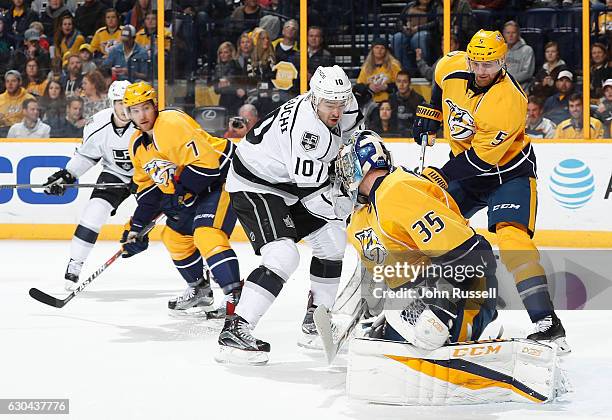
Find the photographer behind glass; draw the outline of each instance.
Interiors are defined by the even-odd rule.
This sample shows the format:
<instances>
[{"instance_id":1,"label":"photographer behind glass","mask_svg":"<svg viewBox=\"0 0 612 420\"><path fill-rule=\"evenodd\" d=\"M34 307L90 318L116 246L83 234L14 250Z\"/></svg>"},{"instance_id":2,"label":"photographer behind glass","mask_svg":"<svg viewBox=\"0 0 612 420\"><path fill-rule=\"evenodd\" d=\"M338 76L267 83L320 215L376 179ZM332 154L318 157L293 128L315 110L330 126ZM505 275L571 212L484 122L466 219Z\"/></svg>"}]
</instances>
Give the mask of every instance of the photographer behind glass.
<instances>
[{"instance_id":1,"label":"photographer behind glass","mask_svg":"<svg viewBox=\"0 0 612 420\"><path fill-rule=\"evenodd\" d=\"M238 113L239 115L229 119L228 129L224 135L225 138L243 138L253 126L259 121L257 108L251 104L246 104L241 106Z\"/></svg>"}]
</instances>

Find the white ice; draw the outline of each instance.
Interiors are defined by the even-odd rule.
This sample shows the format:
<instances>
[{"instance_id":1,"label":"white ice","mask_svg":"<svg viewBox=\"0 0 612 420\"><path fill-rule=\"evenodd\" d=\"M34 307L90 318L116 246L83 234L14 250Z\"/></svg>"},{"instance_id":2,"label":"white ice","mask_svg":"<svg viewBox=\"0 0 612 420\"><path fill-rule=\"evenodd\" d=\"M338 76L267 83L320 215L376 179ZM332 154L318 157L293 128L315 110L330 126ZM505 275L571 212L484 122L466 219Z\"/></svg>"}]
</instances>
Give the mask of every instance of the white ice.
<instances>
[{"instance_id":1,"label":"white ice","mask_svg":"<svg viewBox=\"0 0 612 420\"><path fill-rule=\"evenodd\" d=\"M269 365L261 367L234 367L215 363L216 341L221 322L170 318L166 310L167 299L183 291L184 285L160 242L153 242L148 251L128 260L119 260L62 309L51 308L28 297L29 288L34 287L63 298L63 275L69 252L69 241L2 241L1 246L0 306L0 398L70 398L70 414L43 417L65 419L232 419L402 419L593 418L612 417L611 379L612 369L610 322L612 311L563 311L559 313L564 323L573 352L562 361L575 390L560 401L546 405L504 404L445 407L400 407L366 404L349 400L345 395L346 355L341 353L331 368L327 366L323 354L304 350L296 346L309 288L308 271L310 255L306 247L300 247L302 256L298 273L289 282L255 331L255 336L271 342L272 350ZM85 277L115 252L118 244L111 242L98 243L83 271ZM500 314L507 332L526 333L530 325L526 313L515 311ZM244 276L259 263L248 244L240 243L235 246ZM346 263L345 275L353 269L353 259Z\"/></svg>"}]
</instances>

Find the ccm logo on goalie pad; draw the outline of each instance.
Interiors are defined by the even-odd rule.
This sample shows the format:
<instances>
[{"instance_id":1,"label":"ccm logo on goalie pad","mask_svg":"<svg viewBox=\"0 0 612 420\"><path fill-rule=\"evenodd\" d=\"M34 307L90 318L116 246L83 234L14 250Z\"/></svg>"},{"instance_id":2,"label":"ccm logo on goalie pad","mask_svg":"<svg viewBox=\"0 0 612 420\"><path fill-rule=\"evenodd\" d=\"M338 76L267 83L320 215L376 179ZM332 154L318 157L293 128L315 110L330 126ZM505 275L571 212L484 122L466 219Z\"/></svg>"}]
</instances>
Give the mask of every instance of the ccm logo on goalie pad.
<instances>
[{"instance_id":1,"label":"ccm logo on goalie pad","mask_svg":"<svg viewBox=\"0 0 612 420\"><path fill-rule=\"evenodd\" d=\"M308 132L304 132L303 136L302 137L301 144L305 151L309 151L313 150L317 147L319 139L319 136L315 134Z\"/></svg>"},{"instance_id":2,"label":"ccm logo on goalie pad","mask_svg":"<svg viewBox=\"0 0 612 420\"><path fill-rule=\"evenodd\" d=\"M458 348L454 349L451 357L458 358L468 356L482 356L494 353L497 354L501 351L502 346L500 345L495 346L491 345L485 346L475 346L462 348Z\"/></svg>"}]
</instances>

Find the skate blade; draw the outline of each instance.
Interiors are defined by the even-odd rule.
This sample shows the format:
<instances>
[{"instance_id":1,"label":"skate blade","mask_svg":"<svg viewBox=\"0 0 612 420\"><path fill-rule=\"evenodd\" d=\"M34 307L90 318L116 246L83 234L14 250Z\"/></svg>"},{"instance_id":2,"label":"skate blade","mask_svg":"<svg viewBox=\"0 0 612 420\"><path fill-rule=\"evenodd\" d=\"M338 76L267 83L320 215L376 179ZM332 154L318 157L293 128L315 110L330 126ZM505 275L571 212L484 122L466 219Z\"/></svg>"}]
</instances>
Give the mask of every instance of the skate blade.
<instances>
[{"instance_id":1,"label":"skate blade","mask_svg":"<svg viewBox=\"0 0 612 420\"><path fill-rule=\"evenodd\" d=\"M64 287L65 290L71 292L77 289L79 284L77 283L79 282L74 282L69 280L65 280Z\"/></svg>"},{"instance_id":2,"label":"skate blade","mask_svg":"<svg viewBox=\"0 0 612 420\"><path fill-rule=\"evenodd\" d=\"M209 312L213 312L216 310L211 306L194 306L189 308L177 310L178 309L168 309L169 315L174 318L198 318L209 319Z\"/></svg>"},{"instance_id":3,"label":"skate blade","mask_svg":"<svg viewBox=\"0 0 612 420\"><path fill-rule=\"evenodd\" d=\"M219 345L218 352L214 359L216 362L225 364L246 365L252 365L257 366L264 365L269 361L269 356L267 352L259 351L247 351L227 346L223 346Z\"/></svg>"},{"instance_id":4,"label":"skate blade","mask_svg":"<svg viewBox=\"0 0 612 420\"><path fill-rule=\"evenodd\" d=\"M315 350L324 350L323 342L318 334L307 334L302 332L300 337L298 338L297 343L298 346L306 349Z\"/></svg>"}]
</instances>

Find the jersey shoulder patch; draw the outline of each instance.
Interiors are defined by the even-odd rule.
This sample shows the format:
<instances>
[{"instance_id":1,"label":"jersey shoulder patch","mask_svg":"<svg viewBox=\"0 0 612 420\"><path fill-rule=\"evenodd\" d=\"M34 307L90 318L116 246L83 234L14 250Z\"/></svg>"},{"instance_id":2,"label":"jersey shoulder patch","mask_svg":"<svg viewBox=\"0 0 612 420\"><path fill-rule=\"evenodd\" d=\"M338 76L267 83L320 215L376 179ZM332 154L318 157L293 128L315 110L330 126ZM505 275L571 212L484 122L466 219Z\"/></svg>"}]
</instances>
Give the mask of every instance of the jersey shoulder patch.
<instances>
[{"instance_id":1,"label":"jersey shoulder patch","mask_svg":"<svg viewBox=\"0 0 612 420\"><path fill-rule=\"evenodd\" d=\"M310 151L315 149L318 145L320 138L321 137L317 134L312 133L308 131L305 131L302 136L301 140L301 144L305 151L309 152Z\"/></svg>"}]
</instances>

